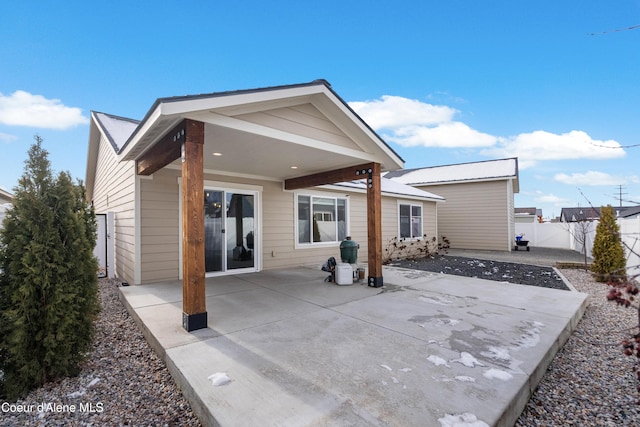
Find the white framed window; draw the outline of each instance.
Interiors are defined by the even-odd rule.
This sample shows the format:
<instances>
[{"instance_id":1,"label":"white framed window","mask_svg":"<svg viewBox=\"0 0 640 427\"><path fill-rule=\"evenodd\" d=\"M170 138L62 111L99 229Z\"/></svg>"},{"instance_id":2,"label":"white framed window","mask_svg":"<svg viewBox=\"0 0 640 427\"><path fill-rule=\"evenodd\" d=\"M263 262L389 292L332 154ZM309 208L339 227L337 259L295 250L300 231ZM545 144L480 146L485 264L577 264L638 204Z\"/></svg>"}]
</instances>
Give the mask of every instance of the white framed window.
<instances>
[{"instance_id":1,"label":"white framed window","mask_svg":"<svg viewBox=\"0 0 640 427\"><path fill-rule=\"evenodd\" d=\"M296 194L295 200L296 204L295 215L296 213L297 235L296 245L315 245L340 242L346 238L348 231L348 198L314 194Z\"/></svg>"},{"instance_id":2,"label":"white framed window","mask_svg":"<svg viewBox=\"0 0 640 427\"><path fill-rule=\"evenodd\" d=\"M398 205L399 221L399 234L400 238L407 238L412 239L417 238L421 238L423 235L422 206L417 204L399 203Z\"/></svg>"}]
</instances>

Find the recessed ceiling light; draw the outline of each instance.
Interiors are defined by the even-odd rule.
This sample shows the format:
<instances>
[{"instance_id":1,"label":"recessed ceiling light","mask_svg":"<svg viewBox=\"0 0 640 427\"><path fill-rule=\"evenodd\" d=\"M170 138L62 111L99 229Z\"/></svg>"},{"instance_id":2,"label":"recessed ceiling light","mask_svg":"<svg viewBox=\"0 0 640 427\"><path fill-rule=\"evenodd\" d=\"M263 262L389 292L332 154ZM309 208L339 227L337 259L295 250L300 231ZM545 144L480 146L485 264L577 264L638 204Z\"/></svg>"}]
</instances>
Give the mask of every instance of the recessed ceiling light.
<instances>
[{"instance_id":1,"label":"recessed ceiling light","mask_svg":"<svg viewBox=\"0 0 640 427\"><path fill-rule=\"evenodd\" d=\"M212 152L213 156L222 156L222 153L218 152L214 152L213 154Z\"/></svg>"},{"instance_id":2,"label":"recessed ceiling light","mask_svg":"<svg viewBox=\"0 0 640 427\"><path fill-rule=\"evenodd\" d=\"M298 166L291 166L291 169L298 169Z\"/></svg>"}]
</instances>

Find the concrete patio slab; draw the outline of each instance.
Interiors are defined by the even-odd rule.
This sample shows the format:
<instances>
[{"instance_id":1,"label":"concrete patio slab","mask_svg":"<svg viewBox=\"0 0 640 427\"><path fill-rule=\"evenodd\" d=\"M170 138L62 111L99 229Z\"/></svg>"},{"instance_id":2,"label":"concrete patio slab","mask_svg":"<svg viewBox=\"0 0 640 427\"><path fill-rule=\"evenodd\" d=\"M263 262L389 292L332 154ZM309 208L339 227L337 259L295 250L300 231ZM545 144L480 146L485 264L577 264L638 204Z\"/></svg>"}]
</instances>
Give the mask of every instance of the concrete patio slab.
<instances>
[{"instance_id":1,"label":"concrete patio slab","mask_svg":"<svg viewBox=\"0 0 640 427\"><path fill-rule=\"evenodd\" d=\"M191 333L181 330L181 286L163 284L121 288L121 297L153 346L162 355L171 372L205 425L239 426L256 425L303 426L363 425L444 426L463 420L470 425L510 426L514 423L552 359L580 319L587 305L584 294L395 268L384 268L385 287L373 288L363 285L339 286L322 281L327 273L303 268L207 279L209 328ZM216 373L225 373L232 381L216 387L208 378Z\"/></svg>"}]
</instances>

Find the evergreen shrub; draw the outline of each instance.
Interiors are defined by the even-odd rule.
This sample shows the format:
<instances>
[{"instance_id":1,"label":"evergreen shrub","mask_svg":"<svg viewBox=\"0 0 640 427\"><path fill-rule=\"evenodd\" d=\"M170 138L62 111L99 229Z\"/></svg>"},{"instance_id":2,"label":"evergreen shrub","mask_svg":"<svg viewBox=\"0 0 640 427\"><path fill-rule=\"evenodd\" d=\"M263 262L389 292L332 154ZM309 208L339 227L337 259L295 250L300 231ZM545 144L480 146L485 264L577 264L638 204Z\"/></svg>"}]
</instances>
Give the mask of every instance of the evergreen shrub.
<instances>
[{"instance_id":1,"label":"evergreen shrub","mask_svg":"<svg viewBox=\"0 0 640 427\"><path fill-rule=\"evenodd\" d=\"M13 208L7 212L0 235L0 372L0 399L14 400L24 396L30 390L50 381L77 374L82 360L90 349L93 332L93 321L99 309L97 294L97 261L93 254L96 241L96 222L93 208L86 203L83 183L74 184L68 172L63 172L54 177L51 171L47 151L42 148L42 139L36 135L36 143L31 146L24 173L15 189Z\"/></svg>"}]
</instances>

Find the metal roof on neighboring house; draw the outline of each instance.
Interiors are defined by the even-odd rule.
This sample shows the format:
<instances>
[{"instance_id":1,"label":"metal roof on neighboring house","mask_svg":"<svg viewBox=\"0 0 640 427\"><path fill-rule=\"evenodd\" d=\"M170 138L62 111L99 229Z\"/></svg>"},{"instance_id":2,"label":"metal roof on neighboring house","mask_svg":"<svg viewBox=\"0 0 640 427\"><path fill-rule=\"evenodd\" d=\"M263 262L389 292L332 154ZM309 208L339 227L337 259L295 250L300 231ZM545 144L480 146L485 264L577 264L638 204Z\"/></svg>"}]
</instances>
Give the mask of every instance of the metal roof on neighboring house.
<instances>
[{"instance_id":1,"label":"metal roof on neighboring house","mask_svg":"<svg viewBox=\"0 0 640 427\"><path fill-rule=\"evenodd\" d=\"M537 214L537 210L534 206L534 208L514 208L514 212L517 216L519 214L526 215L535 215Z\"/></svg>"},{"instance_id":2,"label":"metal roof on neighboring house","mask_svg":"<svg viewBox=\"0 0 640 427\"><path fill-rule=\"evenodd\" d=\"M469 181L479 181L501 179L518 179L518 167L517 158L508 158L506 159L492 160L449 165L391 171L386 173L385 177L404 184L411 185L451 183Z\"/></svg>"},{"instance_id":3,"label":"metal roof on neighboring house","mask_svg":"<svg viewBox=\"0 0 640 427\"><path fill-rule=\"evenodd\" d=\"M444 202L445 198L441 196L407 185L392 181L392 180L382 177L381 180L381 191L383 195L396 196L401 196L429 200L439 202ZM367 189L365 180L355 180L353 181L343 182L330 185L326 187L344 187L363 190L364 192Z\"/></svg>"}]
</instances>

